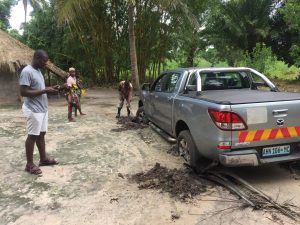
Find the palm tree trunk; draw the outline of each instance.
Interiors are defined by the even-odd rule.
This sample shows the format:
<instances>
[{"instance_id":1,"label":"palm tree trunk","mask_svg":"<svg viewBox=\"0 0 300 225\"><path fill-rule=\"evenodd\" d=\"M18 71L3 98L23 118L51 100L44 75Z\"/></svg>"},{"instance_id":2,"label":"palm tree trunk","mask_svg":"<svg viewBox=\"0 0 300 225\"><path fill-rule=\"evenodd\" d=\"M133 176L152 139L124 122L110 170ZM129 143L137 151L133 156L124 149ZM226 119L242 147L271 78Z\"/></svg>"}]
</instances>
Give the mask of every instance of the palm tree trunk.
<instances>
[{"instance_id":1,"label":"palm tree trunk","mask_svg":"<svg viewBox=\"0 0 300 225\"><path fill-rule=\"evenodd\" d=\"M134 22L134 6L131 0L128 3L128 24L129 34L130 52L131 65L132 79L133 87L135 91L138 91L139 89L139 82L138 69L136 51L135 39Z\"/></svg>"},{"instance_id":2,"label":"palm tree trunk","mask_svg":"<svg viewBox=\"0 0 300 225\"><path fill-rule=\"evenodd\" d=\"M23 3L25 15L25 22L24 22L26 25L27 21L27 0L23 0Z\"/></svg>"}]
</instances>

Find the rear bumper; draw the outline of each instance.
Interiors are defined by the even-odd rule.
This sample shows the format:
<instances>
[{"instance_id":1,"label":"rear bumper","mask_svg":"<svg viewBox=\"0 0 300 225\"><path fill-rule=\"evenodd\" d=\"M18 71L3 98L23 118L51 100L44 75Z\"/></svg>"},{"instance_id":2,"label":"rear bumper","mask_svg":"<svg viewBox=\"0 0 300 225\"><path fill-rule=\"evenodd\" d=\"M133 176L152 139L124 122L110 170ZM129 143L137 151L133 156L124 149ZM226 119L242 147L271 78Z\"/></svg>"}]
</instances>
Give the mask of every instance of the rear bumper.
<instances>
[{"instance_id":1,"label":"rear bumper","mask_svg":"<svg viewBox=\"0 0 300 225\"><path fill-rule=\"evenodd\" d=\"M219 155L219 160L222 165L231 167L236 166L256 166L264 164L277 163L281 163L291 161L296 161L300 160L300 152L294 153L290 155L284 156L280 156L268 158L260 158L257 151L254 149L249 149L251 150L246 150L229 152L223 153Z\"/></svg>"}]
</instances>

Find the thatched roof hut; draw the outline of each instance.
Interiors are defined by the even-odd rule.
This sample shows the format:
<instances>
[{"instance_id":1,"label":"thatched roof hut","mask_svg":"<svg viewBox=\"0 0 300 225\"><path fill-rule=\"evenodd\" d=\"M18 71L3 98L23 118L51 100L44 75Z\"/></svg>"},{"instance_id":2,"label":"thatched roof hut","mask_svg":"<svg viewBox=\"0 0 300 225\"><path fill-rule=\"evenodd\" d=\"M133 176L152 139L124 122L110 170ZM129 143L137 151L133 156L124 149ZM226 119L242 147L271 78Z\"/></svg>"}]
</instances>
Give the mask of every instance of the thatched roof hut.
<instances>
[{"instance_id":1,"label":"thatched roof hut","mask_svg":"<svg viewBox=\"0 0 300 225\"><path fill-rule=\"evenodd\" d=\"M31 63L34 52L35 51L12 37L5 32L0 29L0 101L5 101L10 98L16 99L20 96L12 96L13 93L18 93L14 95L18 95L19 91L18 81L19 73L20 69L26 65ZM46 68L53 73L63 78L67 77L67 73L53 64L49 60L46 67Z\"/></svg>"},{"instance_id":2,"label":"thatched roof hut","mask_svg":"<svg viewBox=\"0 0 300 225\"><path fill-rule=\"evenodd\" d=\"M27 65L31 63L34 51L30 48L19 41L15 39L0 29L0 71L5 71L7 72L16 73L22 66ZM66 72L59 68L49 61L48 62L46 67L50 70L50 71L59 76L63 78L67 76Z\"/></svg>"}]
</instances>

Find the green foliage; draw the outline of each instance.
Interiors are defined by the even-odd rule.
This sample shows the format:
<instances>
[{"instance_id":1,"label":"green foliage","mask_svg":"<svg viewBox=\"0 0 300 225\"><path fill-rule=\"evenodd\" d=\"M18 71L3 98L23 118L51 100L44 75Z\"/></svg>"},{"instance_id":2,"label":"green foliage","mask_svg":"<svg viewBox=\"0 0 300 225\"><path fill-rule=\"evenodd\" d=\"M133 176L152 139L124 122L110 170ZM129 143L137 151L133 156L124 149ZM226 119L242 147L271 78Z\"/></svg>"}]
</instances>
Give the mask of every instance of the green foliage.
<instances>
[{"instance_id":1,"label":"green foliage","mask_svg":"<svg viewBox=\"0 0 300 225\"><path fill-rule=\"evenodd\" d=\"M0 3L0 29L4 30L8 30L6 29L10 28L9 21L10 15L10 11L12 7L12 6L16 4L17 0L1 0Z\"/></svg>"},{"instance_id":2,"label":"green foliage","mask_svg":"<svg viewBox=\"0 0 300 225\"><path fill-rule=\"evenodd\" d=\"M270 25L270 33L266 41L266 45L271 47L273 52L277 57L278 59L282 60L288 64L291 65L295 64L296 60L295 55L291 54L290 48L294 45L299 45L300 43L300 33L296 30L291 28L288 23L284 20L282 13L281 14L279 9L272 17L272 19Z\"/></svg>"},{"instance_id":3,"label":"green foliage","mask_svg":"<svg viewBox=\"0 0 300 225\"><path fill-rule=\"evenodd\" d=\"M211 63L204 59L205 58L197 57L195 61L195 66L200 67L211 67Z\"/></svg>"},{"instance_id":4,"label":"green foliage","mask_svg":"<svg viewBox=\"0 0 300 225\"><path fill-rule=\"evenodd\" d=\"M300 69L294 66L289 67L285 62L276 59L276 58L273 54L270 47L266 47L264 44L258 43L254 49L252 53L247 53L244 55L244 59L239 62L239 66L244 66L248 67L253 68L263 73L267 76L271 78L286 80L294 80L298 78L300 74Z\"/></svg>"},{"instance_id":5,"label":"green foliage","mask_svg":"<svg viewBox=\"0 0 300 225\"><path fill-rule=\"evenodd\" d=\"M217 49L219 57L227 60L228 64L232 66L236 65L236 62L240 60L240 59L245 51L252 52L253 48L255 48L256 43L261 42L267 37L269 30L270 15L273 9L274 1L272 0L250 0L224 1L220 0L213 9L207 22L207 26L205 31L208 43L208 44L212 45Z\"/></svg>"},{"instance_id":6,"label":"green foliage","mask_svg":"<svg viewBox=\"0 0 300 225\"><path fill-rule=\"evenodd\" d=\"M10 29L8 33L13 37L18 40L22 41L22 37L18 30L14 29L11 30Z\"/></svg>"},{"instance_id":7,"label":"green foliage","mask_svg":"<svg viewBox=\"0 0 300 225\"><path fill-rule=\"evenodd\" d=\"M290 67L275 58L274 51L280 60L299 66L300 62L299 32L295 29L297 21L285 23L273 6L278 0L233 0L229 1L217 0L193 0L189 1L181 0L172 1L164 0L135 0L134 22L136 43L136 51L140 81L153 80L161 71L178 67L184 67L197 66L201 67L222 66L247 66L252 67L268 75L289 79L295 78L297 71L297 67ZM118 80L130 77L131 69L128 22L128 2L121 0L101 0L97 1L89 0L49 0L34 9L32 20L26 25L22 40L34 49L42 48L48 51L51 60L66 71L69 66L75 66L88 81L95 84L114 83ZM283 16L289 2L297 6L297 1L287 1L286 5L281 5ZM58 28L58 15L61 20L61 24ZM13 36L19 38L17 33L12 32ZM188 13L192 17L185 17ZM176 3L177 7L171 7Z\"/></svg>"},{"instance_id":8,"label":"green foliage","mask_svg":"<svg viewBox=\"0 0 300 225\"><path fill-rule=\"evenodd\" d=\"M208 62L208 66L215 66L218 61L219 61L218 54L217 50L214 48L210 47L208 48L204 51L201 52L200 55L201 58L205 59L206 63L207 61L206 66Z\"/></svg>"},{"instance_id":9,"label":"green foliage","mask_svg":"<svg viewBox=\"0 0 300 225\"><path fill-rule=\"evenodd\" d=\"M2 21L0 21L0 29L5 30L6 30L6 26L4 22Z\"/></svg>"},{"instance_id":10,"label":"green foliage","mask_svg":"<svg viewBox=\"0 0 300 225\"><path fill-rule=\"evenodd\" d=\"M295 64L293 65L300 67L300 45L295 44L294 43L291 47L289 52L290 54L294 59Z\"/></svg>"},{"instance_id":11,"label":"green foliage","mask_svg":"<svg viewBox=\"0 0 300 225\"><path fill-rule=\"evenodd\" d=\"M299 79L300 75L300 68L298 68L294 66L289 67L287 64L282 61L279 61L277 60L273 62L272 65L268 65L267 69L266 69L265 73L268 77L277 79L286 80L294 80Z\"/></svg>"},{"instance_id":12,"label":"green foliage","mask_svg":"<svg viewBox=\"0 0 300 225\"><path fill-rule=\"evenodd\" d=\"M270 47L266 47L265 45L261 43L257 43L255 47L251 53L247 52L245 53L244 58L244 63L242 60L242 63L249 67L253 68L264 73L268 68L268 66L272 65L275 60L275 58L273 55Z\"/></svg>"},{"instance_id":13,"label":"green foliage","mask_svg":"<svg viewBox=\"0 0 300 225\"><path fill-rule=\"evenodd\" d=\"M181 8L174 10L168 11L170 14L170 19L173 23L169 24L177 29L172 32L172 39L173 46L172 46L174 54L176 60L179 60L182 67L192 67L197 65L196 58L200 51L204 50L206 46L206 42L203 38L202 31L204 26L205 20L205 15L208 5L209 1L205 0L201 1L197 0L191 0L187 2L187 8ZM182 10L188 10L189 16L183 16Z\"/></svg>"},{"instance_id":14,"label":"green foliage","mask_svg":"<svg viewBox=\"0 0 300 225\"><path fill-rule=\"evenodd\" d=\"M284 6L280 11L283 15L284 16L284 20L290 25L290 28L300 31L300 22L299 18L300 12L300 1L298 0L288 0L284 5Z\"/></svg>"},{"instance_id":15,"label":"green foliage","mask_svg":"<svg viewBox=\"0 0 300 225\"><path fill-rule=\"evenodd\" d=\"M176 68L179 68L180 66L180 65L177 61L173 60L166 60L164 68L164 70L168 70Z\"/></svg>"}]
</instances>

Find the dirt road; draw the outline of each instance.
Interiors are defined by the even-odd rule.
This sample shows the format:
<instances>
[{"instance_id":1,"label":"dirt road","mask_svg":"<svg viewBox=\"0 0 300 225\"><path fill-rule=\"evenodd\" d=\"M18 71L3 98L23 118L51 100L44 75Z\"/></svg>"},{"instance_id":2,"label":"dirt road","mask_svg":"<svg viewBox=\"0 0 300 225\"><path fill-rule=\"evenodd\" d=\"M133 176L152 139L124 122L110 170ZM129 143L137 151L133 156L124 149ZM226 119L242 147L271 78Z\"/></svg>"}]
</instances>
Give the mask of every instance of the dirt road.
<instances>
[{"instance_id":1,"label":"dirt road","mask_svg":"<svg viewBox=\"0 0 300 225\"><path fill-rule=\"evenodd\" d=\"M169 193L159 190L139 189L137 184L126 177L150 169L157 163L170 169L183 168L183 159L167 153L172 146L164 140L149 128L124 130L115 118L118 100L116 90L110 89L94 89L88 91L82 102L82 107L87 116L79 116L76 123L67 123L67 107L64 99L50 99L49 114L49 129L46 139L48 153L59 160L60 164L54 167L42 167L43 175L39 177L31 175L23 171L25 164L24 142L26 137L25 126L25 120L21 113L20 106L10 106L0 107L0 168L1 172L0 191L0 224L47 225L104 224L102 225L131 224L141 225L146 224L164 225L175 224L297 224L297 223L278 213L241 207L241 201L222 187L216 186L209 186L206 191L191 199L184 201L171 197ZM288 170L277 166L267 166L258 168L240 168L231 170L281 203L287 201L300 207L300 182L292 177ZM136 111L137 99L133 101L133 111ZM35 150L35 161L38 162L38 154Z\"/></svg>"}]
</instances>

